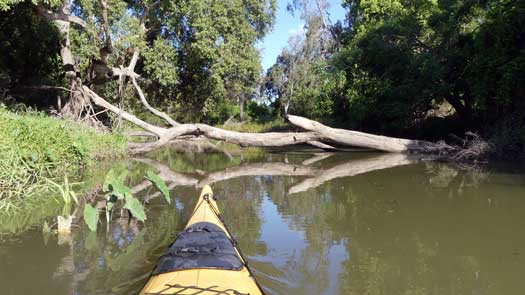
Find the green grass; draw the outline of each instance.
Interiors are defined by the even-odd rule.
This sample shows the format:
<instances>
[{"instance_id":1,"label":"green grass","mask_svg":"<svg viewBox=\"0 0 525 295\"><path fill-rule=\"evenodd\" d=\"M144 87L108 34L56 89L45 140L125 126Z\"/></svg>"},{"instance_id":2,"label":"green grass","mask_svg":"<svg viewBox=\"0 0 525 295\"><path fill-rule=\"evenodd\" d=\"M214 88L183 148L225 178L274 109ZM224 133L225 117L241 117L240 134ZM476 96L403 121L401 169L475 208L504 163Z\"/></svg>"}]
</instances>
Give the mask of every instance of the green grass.
<instances>
[{"instance_id":1,"label":"green grass","mask_svg":"<svg viewBox=\"0 0 525 295\"><path fill-rule=\"evenodd\" d=\"M0 107L0 137L2 141L0 145L0 200L4 201L0 204L0 210L9 208L9 203L5 201L17 197L24 197L29 195L33 192L48 189L49 185L45 178L54 178L63 179L66 173L76 173L86 167L95 163L94 160L122 155L126 149L126 138L119 134L101 134L87 127L68 121L48 116L44 114L34 112L30 113L16 114Z\"/></svg>"}]
</instances>

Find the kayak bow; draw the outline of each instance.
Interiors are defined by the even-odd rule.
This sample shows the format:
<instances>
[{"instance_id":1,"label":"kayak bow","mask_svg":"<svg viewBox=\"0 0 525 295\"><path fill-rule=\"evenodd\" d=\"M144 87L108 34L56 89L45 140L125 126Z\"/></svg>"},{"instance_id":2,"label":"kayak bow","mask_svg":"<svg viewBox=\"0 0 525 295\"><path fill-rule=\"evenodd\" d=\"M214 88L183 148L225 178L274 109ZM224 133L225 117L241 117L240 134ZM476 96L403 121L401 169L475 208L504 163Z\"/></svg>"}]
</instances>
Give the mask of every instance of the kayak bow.
<instances>
[{"instance_id":1,"label":"kayak bow","mask_svg":"<svg viewBox=\"0 0 525 295\"><path fill-rule=\"evenodd\" d=\"M215 201L216 199L210 187L205 185L201 193L191 216L184 230L178 234L177 240L171 245L167 253L161 257L149 280L139 294L143 295L180 294L193 294L206 295L210 294L239 295L260 295L264 294L251 272L238 246L223 221Z\"/></svg>"}]
</instances>

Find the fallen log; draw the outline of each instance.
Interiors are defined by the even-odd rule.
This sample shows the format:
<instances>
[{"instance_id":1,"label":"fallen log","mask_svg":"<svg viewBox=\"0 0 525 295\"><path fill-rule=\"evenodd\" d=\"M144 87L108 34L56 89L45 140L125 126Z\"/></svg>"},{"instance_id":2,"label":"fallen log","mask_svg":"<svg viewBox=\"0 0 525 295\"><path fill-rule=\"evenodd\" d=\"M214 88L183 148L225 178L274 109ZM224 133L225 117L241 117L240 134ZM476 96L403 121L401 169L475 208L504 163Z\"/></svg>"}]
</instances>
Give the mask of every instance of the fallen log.
<instances>
[{"instance_id":1,"label":"fallen log","mask_svg":"<svg viewBox=\"0 0 525 295\"><path fill-rule=\"evenodd\" d=\"M321 136L325 139L340 144L373 149L388 152L416 152L414 151L425 152L435 144L427 141L404 139L377 135L355 131L333 128L327 126L315 121L302 117L292 115L288 115L287 118L290 123L306 130L316 132L323 135Z\"/></svg>"},{"instance_id":2,"label":"fallen log","mask_svg":"<svg viewBox=\"0 0 525 295\"><path fill-rule=\"evenodd\" d=\"M143 143L129 143L130 152L134 154L144 153L158 148L168 144L173 140L188 135L203 136L207 138L245 146L272 147L278 147L301 144L308 144L319 148L325 151L334 151L338 149L327 143L335 143L343 145L372 149L387 152L405 153L403 152L435 153L451 152L458 148L441 143L434 143L426 141L397 138L377 135L354 131L328 127L318 122L294 115L288 115L287 118L291 124L307 130L303 132L283 132L247 133L231 131L199 123L193 124L179 124L174 121L169 121L176 126L169 128L164 128L150 124L123 110L111 104L87 87L83 86L83 92L90 97L94 104L109 110L126 120L140 127L149 133L157 137L158 141Z\"/></svg>"}]
</instances>

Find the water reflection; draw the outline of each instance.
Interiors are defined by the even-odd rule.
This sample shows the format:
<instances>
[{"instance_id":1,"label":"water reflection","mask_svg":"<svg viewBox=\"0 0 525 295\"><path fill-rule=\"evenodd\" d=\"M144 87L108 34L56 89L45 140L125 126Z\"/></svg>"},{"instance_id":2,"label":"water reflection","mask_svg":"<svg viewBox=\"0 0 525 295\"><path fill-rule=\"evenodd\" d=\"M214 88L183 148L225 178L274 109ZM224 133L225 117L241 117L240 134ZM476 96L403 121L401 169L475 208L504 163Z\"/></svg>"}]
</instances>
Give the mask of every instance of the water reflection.
<instances>
[{"instance_id":1,"label":"water reflection","mask_svg":"<svg viewBox=\"0 0 525 295\"><path fill-rule=\"evenodd\" d=\"M125 165L138 177L132 177L133 190L147 202L148 219L144 225L124 217L111 222L108 233L103 228L97 233L89 232L85 226L73 230L71 241L60 246L54 235L45 244L40 230L29 231L0 243L0 285L4 287L2 294L135 294L144 282L157 259L184 224L196 200L195 196L204 184L211 184L220 198L219 205L261 284L269 294L522 294L521 277L525 270L525 217L525 178L523 173L504 173L493 170L462 170L445 164L421 162L403 155L365 154L317 154L297 153L277 154L257 152L225 152L216 150L208 154L160 152L153 157L135 159ZM169 207L140 176L147 169L154 168L169 185L174 201ZM33 284L26 283L29 276Z\"/></svg>"}]
</instances>

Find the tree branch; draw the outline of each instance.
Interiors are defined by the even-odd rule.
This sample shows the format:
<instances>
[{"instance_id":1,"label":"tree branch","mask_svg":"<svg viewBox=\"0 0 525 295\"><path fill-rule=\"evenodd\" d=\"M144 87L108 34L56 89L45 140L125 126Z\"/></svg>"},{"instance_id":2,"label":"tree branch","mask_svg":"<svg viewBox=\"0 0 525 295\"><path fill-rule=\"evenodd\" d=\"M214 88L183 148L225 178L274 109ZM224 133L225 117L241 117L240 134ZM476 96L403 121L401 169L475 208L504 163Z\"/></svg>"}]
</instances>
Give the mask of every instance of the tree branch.
<instances>
[{"instance_id":1,"label":"tree branch","mask_svg":"<svg viewBox=\"0 0 525 295\"><path fill-rule=\"evenodd\" d=\"M42 6L37 6L37 9L40 15L51 21L55 21L57 20L64 21L76 24L83 28L84 28L88 25L87 24L84 20L79 17L70 15L71 14L65 14L51 11Z\"/></svg>"},{"instance_id":2,"label":"tree branch","mask_svg":"<svg viewBox=\"0 0 525 295\"><path fill-rule=\"evenodd\" d=\"M112 52L112 44L110 31L110 27L108 17L108 4L107 0L100 0L102 19L102 27L104 32L105 38L106 48L108 52Z\"/></svg>"},{"instance_id":3,"label":"tree branch","mask_svg":"<svg viewBox=\"0 0 525 295\"><path fill-rule=\"evenodd\" d=\"M135 78L136 77L131 77L131 80L133 84L136 89L142 103L148 110L159 117L163 119L171 125L175 127L181 125L178 123L165 113L154 108L148 103L142 90L138 84Z\"/></svg>"}]
</instances>

